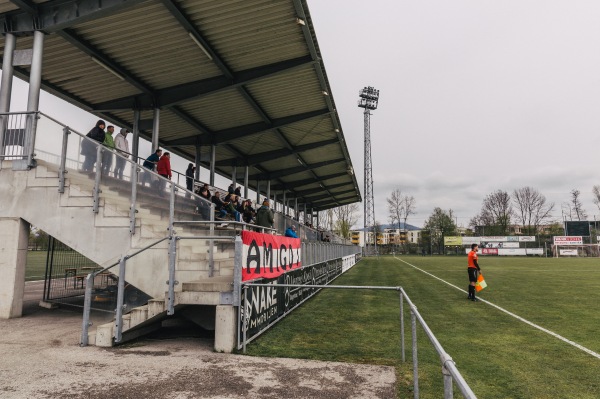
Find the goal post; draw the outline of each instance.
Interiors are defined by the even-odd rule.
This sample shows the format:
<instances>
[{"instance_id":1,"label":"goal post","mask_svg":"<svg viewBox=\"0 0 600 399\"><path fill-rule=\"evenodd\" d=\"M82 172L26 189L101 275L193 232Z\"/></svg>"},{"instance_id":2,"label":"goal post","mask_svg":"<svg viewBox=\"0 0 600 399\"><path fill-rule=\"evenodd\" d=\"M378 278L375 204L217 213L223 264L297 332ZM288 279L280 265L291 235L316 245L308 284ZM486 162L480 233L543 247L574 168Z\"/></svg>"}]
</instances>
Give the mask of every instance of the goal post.
<instances>
[{"instance_id":1,"label":"goal post","mask_svg":"<svg viewBox=\"0 0 600 399\"><path fill-rule=\"evenodd\" d=\"M600 244L579 244L575 245L552 245L552 251L553 257L600 257Z\"/></svg>"}]
</instances>

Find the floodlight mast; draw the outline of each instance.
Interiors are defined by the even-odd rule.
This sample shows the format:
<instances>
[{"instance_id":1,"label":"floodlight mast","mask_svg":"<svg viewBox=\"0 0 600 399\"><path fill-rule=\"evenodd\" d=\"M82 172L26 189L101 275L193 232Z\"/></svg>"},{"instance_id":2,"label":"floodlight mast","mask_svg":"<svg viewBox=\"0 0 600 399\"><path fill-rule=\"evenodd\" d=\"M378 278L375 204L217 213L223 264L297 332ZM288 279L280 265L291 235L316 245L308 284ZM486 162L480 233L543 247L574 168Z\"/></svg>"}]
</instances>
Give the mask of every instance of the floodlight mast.
<instances>
[{"instance_id":1,"label":"floodlight mast","mask_svg":"<svg viewBox=\"0 0 600 399\"><path fill-rule=\"evenodd\" d=\"M364 108L364 190L365 194L364 209L365 252L365 256L378 255L377 246L377 233L375 229L374 197L373 190L372 164L370 132L370 111L377 109L379 96L379 90L376 90L374 87L368 86L359 91L358 107ZM373 243L371 246L367 237L370 230L373 234Z\"/></svg>"}]
</instances>

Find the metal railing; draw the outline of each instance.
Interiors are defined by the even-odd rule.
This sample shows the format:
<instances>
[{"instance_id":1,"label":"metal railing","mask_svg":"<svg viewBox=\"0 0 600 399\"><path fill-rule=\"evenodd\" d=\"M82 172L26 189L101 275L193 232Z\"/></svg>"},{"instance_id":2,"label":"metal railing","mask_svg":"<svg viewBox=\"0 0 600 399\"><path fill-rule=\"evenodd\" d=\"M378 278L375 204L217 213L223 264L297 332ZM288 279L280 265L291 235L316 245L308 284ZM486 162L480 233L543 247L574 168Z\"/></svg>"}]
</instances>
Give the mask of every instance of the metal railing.
<instances>
[{"instance_id":1,"label":"metal railing","mask_svg":"<svg viewBox=\"0 0 600 399\"><path fill-rule=\"evenodd\" d=\"M364 290L395 291L399 293L400 313L400 346L402 362L406 362L405 347L405 343L404 300L408 304L411 316L412 353L413 371L413 394L415 399L420 398L419 383L418 341L417 330L417 323L421 326L433 347L439 356L442 368L442 372L444 389L444 399L449 399L453 398L453 385L455 384L462 396L469 399L476 399L476 396L462 376L451 356L445 351L402 287L368 286L313 285L283 284L274 284L242 283L241 287L245 304L247 301L247 289L250 287L272 287L314 289L343 289ZM243 353L246 353L247 338L245 329L243 327L242 342Z\"/></svg>"}]
</instances>

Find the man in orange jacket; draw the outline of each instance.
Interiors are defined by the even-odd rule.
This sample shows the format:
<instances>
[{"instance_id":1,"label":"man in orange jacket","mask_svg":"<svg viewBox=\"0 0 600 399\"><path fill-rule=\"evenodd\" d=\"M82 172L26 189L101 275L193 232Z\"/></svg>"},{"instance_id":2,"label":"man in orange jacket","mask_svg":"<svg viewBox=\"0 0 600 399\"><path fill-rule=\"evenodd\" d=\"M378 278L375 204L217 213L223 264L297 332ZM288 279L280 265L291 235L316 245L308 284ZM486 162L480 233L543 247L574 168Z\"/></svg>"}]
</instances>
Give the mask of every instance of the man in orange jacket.
<instances>
[{"instance_id":1,"label":"man in orange jacket","mask_svg":"<svg viewBox=\"0 0 600 399\"><path fill-rule=\"evenodd\" d=\"M477 302L478 300L475 296L475 287L477 280L478 272L480 272L480 268L478 264L478 258L477 254L478 250L478 244L471 244L471 250L468 255L468 274L469 278L468 295L468 299Z\"/></svg>"}]
</instances>

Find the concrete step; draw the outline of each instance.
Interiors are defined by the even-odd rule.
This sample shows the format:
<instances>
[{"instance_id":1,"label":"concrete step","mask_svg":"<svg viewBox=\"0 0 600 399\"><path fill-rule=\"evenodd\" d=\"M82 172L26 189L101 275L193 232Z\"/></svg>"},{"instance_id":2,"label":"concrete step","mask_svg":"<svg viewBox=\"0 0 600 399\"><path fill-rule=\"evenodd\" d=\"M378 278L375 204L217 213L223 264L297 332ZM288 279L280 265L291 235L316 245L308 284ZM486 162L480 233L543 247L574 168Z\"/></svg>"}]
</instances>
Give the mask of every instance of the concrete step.
<instances>
[{"instance_id":1,"label":"concrete step","mask_svg":"<svg viewBox=\"0 0 600 399\"><path fill-rule=\"evenodd\" d=\"M233 279L230 277L213 277L211 278L207 278L199 279L194 281L184 282L182 285L182 291L209 292L228 292L232 290L233 285Z\"/></svg>"}]
</instances>

